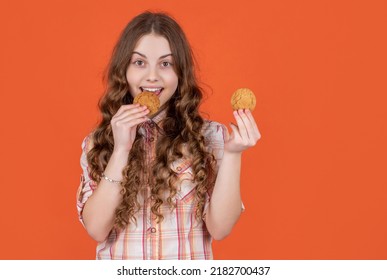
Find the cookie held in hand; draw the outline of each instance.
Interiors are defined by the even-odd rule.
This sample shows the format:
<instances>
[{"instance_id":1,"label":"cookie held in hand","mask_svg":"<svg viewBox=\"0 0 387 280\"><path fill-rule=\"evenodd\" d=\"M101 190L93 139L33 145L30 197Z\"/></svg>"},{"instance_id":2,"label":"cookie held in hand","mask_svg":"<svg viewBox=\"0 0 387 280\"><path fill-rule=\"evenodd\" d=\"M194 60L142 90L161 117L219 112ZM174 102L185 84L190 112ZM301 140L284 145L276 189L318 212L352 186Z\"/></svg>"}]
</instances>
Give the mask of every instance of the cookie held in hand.
<instances>
[{"instance_id":1,"label":"cookie held in hand","mask_svg":"<svg viewBox=\"0 0 387 280\"><path fill-rule=\"evenodd\" d=\"M134 99L133 104L138 104L147 106L147 107L150 111L150 112L147 116L155 114L158 110L160 106L160 101L157 95L151 92L144 91L136 96Z\"/></svg>"},{"instance_id":2,"label":"cookie held in hand","mask_svg":"<svg viewBox=\"0 0 387 280\"><path fill-rule=\"evenodd\" d=\"M231 98L231 103L233 110L244 109L248 109L251 111L253 111L256 105L256 98L254 94L250 89L246 88L240 88L234 92Z\"/></svg>"}]
</instances>

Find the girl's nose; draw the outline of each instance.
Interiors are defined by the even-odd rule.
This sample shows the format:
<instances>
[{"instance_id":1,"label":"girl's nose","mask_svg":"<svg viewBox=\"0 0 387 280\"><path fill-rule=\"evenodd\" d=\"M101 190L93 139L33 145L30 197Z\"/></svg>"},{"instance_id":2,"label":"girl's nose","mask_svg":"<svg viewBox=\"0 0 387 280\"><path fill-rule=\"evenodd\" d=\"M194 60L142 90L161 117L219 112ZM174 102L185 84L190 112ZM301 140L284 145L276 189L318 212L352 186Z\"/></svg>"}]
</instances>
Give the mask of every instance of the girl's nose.
<instances>
[{"instance_id":1,"label":"girl's nose","mask_svg":"<svg viewBox=\"0 0 387 280\"><path fill-rule=\"evenodd\" d=\"M150 68L148 73L147 75L147 79L145 80L152 82L158 81L159 79L159 77L157 69L156 69L152 67L153 68Z\"/></svg>"}]
</instances>

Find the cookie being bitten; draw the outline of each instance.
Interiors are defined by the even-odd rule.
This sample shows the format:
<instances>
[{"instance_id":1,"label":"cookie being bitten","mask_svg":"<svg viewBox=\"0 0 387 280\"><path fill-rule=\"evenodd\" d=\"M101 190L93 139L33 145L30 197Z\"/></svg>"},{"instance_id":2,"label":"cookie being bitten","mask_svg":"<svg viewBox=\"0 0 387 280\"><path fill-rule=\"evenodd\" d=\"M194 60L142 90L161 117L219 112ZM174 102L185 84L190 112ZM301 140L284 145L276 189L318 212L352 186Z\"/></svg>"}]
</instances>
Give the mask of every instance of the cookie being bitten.
<instances>
[{"instance_id":1,"label":"cookie being bitten","mask_svg":"<svg viewBox=\"0 0 387 280\"><path fill-rule=\"evenodd\" d=\"M256 104L256 99L254 94L250 89L246 88L240 88L234 92L231 98L231 103L233 110L244 109L248 109L252 112L255 108Z\"/></svg>"},{"instance_id":2,"label":"cookie being bitten","mask_svg":"<svg viewBox=\"0 0 387 280\"><path fill-rule=\"evenodd\" d=\"M151 112L147 115L152 115L156 113L158 110L160 106L160 101L157 95L151 92L145 91L136 96L134 99L133 104L138 104L147 106L147 107L150 111Z\"/></svg>"}]
</instances>

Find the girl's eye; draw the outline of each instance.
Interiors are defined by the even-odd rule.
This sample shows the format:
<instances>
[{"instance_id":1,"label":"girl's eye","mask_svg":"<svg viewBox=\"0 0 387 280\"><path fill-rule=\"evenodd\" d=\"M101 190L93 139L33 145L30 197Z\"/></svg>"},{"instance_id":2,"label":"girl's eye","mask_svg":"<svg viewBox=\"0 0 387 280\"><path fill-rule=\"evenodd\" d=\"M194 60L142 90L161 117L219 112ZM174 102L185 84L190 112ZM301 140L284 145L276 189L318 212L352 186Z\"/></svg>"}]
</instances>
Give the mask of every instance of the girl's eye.
<instances>
[{"instance_id":1,"label":"girl's eye","mask_svg":"<svg viewBox=\"0 0 387 280\"><path fill-rule=\"evenodd\" d=\"M144 65L144 61L140 60L136 60L135 62L134 60L134 64L137 66L143 66Z\"/></svg>"},{"instance_id":2,"label":"girl's eye","mask_svg":"<svg viewBox=\"0 0 387 280\"><path fill-rule=\"evenodd\" d=\"M162 62L162 66L165 67L167 67L172 65L173 64L167 61L163 61L165 62Z\"/></svg>"}]
</instances>

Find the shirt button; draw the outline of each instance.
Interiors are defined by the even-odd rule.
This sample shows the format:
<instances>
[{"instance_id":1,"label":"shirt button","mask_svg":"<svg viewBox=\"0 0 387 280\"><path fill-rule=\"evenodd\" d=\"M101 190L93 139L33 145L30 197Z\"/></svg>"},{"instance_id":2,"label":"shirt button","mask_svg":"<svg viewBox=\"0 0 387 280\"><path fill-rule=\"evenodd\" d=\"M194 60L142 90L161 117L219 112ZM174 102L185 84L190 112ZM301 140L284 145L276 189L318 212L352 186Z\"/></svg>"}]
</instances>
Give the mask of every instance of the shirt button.
<instances>
[{"instance_id":1,"label":"shirt button","mask_svg":"<svg viewBox=\"0 0 387 280\"><path fill-rule=\"evenodd\" d=\"M156 228L152 227L151 229L151 233L155 233L156 232Z\"/></svg>"},{"instance_id":2,"label":"shirt button","mask_svg":"<svg viewBox=\"0 0 387 280\"><path fill-rule=\"evenodd\" d=\"M151 137L150 140L150 142L153 142L154 141L154 137Z\"/></svg>"},{"instance_id":3,"label":"shirt button","mask_svg":"<svg viewBox=\"0 0 387 280\"><path fill-rule=\"evenodd\" d=\"M152 128L154 128L154 126L155 126L153 122L148 125Z\"/></svg>"},{"instance_id":4,"label":"shirt button","mask_svg":"<svg viewBox=\"0 0 387 280\"><path fill-rule=\"evenodd\" d=\"M178 170L176 171L181 171L183 169L180 167L175 168Z\"/></svg>"}]
</instances>

